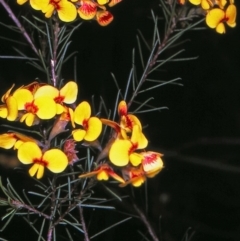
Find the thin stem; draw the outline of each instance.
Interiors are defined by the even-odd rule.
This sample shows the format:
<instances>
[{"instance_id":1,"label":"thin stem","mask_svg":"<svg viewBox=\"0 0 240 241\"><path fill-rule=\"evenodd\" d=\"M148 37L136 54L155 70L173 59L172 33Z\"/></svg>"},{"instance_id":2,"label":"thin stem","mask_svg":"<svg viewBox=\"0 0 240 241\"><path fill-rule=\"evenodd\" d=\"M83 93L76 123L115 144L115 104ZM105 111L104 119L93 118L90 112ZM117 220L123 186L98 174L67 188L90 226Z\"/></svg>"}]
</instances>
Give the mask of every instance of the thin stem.
<instances>
[{"instance_id":1,"label":"thin stem","mask_svg":"<svg viewBox=\"0 0 240 241\"><path fill-rule=\"evenodd\" d=\"M166 33L164 38L161 44L159 44L157 49L155 53L154 53L156 46L157 43L159 43L158 40L155 44L150 55L150 57L146 66L143 74L136 89L135 90L129 102L128 103L128 107L129 109L133 101L138 94L141 87L146 80L152 68L153 68L157 61L158 57L166 45L169 38L173 32L176 26L176 23L174 18L172 18L171 21L172 23L170 28L169 28L167 33Z\"/></svg>"},{"instance_id":2,"label":"thin stem","mask_svg":"<svg viewBox=\"0 0 240 241\"><path fill-rule=\"evenodd\" d=\"M32 49L35 53L37 56L38 54L38 52L29 35L26 30L20 22L16 16L13 12L9 5L4 1L6 0L0 0L0 3L5 9L9 15L10 17L16 25L18 27L25 38L30 45Z\"/></svg>"},{"instance_id":3,"label":"thin stem","mask_svg":"<svg viewBox=\"0 0 240 241\"><path fill-rule=\"evenodd\" d=\"M85 241L90 241L86 225L83 213L83 210L80 203L78 206L78 207L80 215L81 222L84 233Z\"/></svg>"},{"instance_id":4,"label":"thin stem","mask_svg":"<svg viewBox=\"0 0 240 241\"><path fill-rule=\"evenodd\" d=\"M39 216L43 216L45 219L49 219L50 221L51 217L39 211L28 205L17 200L13 200L12 199L11 204L17 208L23 208L28 210L29 211L39 215Z\"/></svg>"},{"instance_id":5,"label":"thin stem","mask_svg":"<svg viewBox=\"0 0 240 241\"><path fill-rule=\"evenodd\" d=\"M139 209L135 203L133 203L133 206L136 211L140 217L140 218L147 228L148 231L153 240L154 241L159 241L159 240L153 229L151 225L147 219L144 213Z\"/></svg>"},{"instance_id":6,"label":"thin stem","mask_svg":"<svg viewBox=\"0 0 240 241\"><path fill-rule=\"evenodd\" d=\"M52 78L53 86L57 87L57 80L58 76L56 74L57 57L58 41L58 35L60 30L59 26L59 22L58 19L54 19L55 22L53 32L53 53L51 61L51 66Z\"/></svg>"}]
</instances>

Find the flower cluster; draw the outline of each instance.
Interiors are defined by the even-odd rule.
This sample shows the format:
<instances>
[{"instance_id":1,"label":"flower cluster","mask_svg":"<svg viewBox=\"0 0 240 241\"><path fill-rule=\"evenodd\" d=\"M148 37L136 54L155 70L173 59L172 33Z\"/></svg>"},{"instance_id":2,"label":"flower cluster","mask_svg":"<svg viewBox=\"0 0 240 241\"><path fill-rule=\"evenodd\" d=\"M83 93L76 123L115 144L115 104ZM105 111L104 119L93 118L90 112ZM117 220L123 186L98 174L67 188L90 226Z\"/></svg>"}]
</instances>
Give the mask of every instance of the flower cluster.
<instances>
[{"instance_id":1,"label":"flower cluster","mask_svg":"<svg viewBox=\"0 0 240 241\"><path fill-rule=\"evenodd\" d=\"M107 9L106 5L111 8L122 0L83 0L29 0L31 6L33 9L42 11L45 15L46 18L50 18L53 15L57 13L60 20L64 22L71 22L77 18L77 14L82 20L88 20L95 19L101 26L105 26L112 22L113 16ZM28 0L17 0L17 3L21 5L27 2Z\"/></svg>"},{"instance_id":2,"label":"flower cluster","mask_svg":"<svg viewBox=\"0 0 240 241\"><path fill-rule=\"evenodd\" d=\"M68 165L74 166L75 162L79 160L76 149L76 143L81 142L87 143L91 145L96 142L102 131L102 124L106 124L114 129L114 134L104 149L100 153L95 162L97 166L94 170L79 176L80 178L87 177L96 176L97 180L107 180L111 177L120 182L120 186L124 186L130 183L134 186L138 187L145 181L147 177L154 177L163 167L163 163L161 158L162 154L149 151L141 151L148 146L148 141L142 131L142 126L140 120L134 115L128 113L127 105L125 101L121 101L118 107L118 111L120 119L119 123L106 119L101 119L95 116L91 116L91 109L90 105L87 101L83 101L77 105L75 104L78 92L78 85L73 81L69 81L63 87L59 89L51 85L34 82L25 86L24 85L14 90L15 84L3 95L1 99L3 103L0 106L0 117L12 122L17 121L24 123L29 127L37 125L44 126L49 126L40 140L34 138L18 132L9 131L0 135L0 147L7 149L12 148L17 151L17 156L20 162L24 164L32 164L29 170L30 176L35 176L39 179L43 177L45 168L54 173L60 173L64 171ZM66 132L66 125L69 125L70 137L59 142L56 138L60 133ZM121 171L122 175L116 174Z\"/></svg>"},{"instance_id":3,"label":"flower cluster","mask_svg":"<svg viewBox=\"0 0 240 241\"><path fill-rule=\"evenodd\" d=\"M105 163L97 167L97 169L90 173L79 176L84 177L93 175L97 175L97 180L107 180L110 176L121 183L120 186L124 186L130 183L136 187L140 186L146 179L146 177L154 177L157 173L161 171L163 167L163 162L161 158L162 154L155 152L147 151L136 152L139 150L146 148L148 144L148 141L145 136L142 132L142 126L140 120L134 115L128 113L127 105L125 101L121 101L118 107L118 111L120 119L119 123L106 119L100 119L104 124L108 125L113 128L115 132L112 138L107 146L104 150L108 154L109 158L111 164L120 169L122 173L122 177L116 174L110 166L111 165L105 164Z\"/></svg>"},{"instance_id":4,"label":"flower cluster","mask_svg":"<svg viewBox=\"0 0 240 241\"><path fill-rule=\"evenodd\" d=\"M190 3L201 6L202 9L206 11L206 24L211 28L215 29L218 33L222 34L226 32L225 24L232 28L236 26L236 21L237 9L235 5L234 4L234 0L189 0ZM181 4L185 4L185 0L182 0L178 2Z\"/></svg>"}]
</instances>

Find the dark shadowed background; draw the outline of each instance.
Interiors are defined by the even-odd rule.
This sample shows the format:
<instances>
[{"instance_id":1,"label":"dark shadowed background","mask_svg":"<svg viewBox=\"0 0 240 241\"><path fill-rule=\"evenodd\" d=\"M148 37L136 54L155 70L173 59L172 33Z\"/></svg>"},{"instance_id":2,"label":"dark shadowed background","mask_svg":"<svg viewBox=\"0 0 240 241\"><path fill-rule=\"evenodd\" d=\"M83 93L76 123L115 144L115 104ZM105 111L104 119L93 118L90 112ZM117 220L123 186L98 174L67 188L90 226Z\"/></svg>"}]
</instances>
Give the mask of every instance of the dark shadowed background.
<instances>
[{"instance_id":1,"label":"dark shadowed background","mask_svg":"<svg viewBox=\"0 0 240 241\"><path fill-rule=\"evenodd\" d=\"M239 21L237 21L237 27L233 29L227 28L226 35L220 35L209 29L202 31L193 31L186 34L183 39L188 41L181 46L186 50L181 56L190 57L199 56L197 60L185 62L176 62L165 65L161 71L155 74L156 78L167 80L178 77L182 78L181 83L185 86L166 85L152 92L154 99L153 104L157 106L166 106L170 109L158 113L139 115L143 123L148 126L145 131L146 135L150 141L150 149L164 153L165 168L157 177L149 181L149 218L153 223L164 241L180 241L189 227L195 233L191 241L240 241L240 235L240 93L240 32ZM98 26L96 22L85 22L74 35L71 50L77 50L77 67L78 81L80 88L79 99L90 99L92 95L103 96L109 108L113 108L117 91L110 73L114 73L121 88L125 87L131 66L131 58L132 50L136 45L137 28L141 30L150 41L153 25L150 16L150 8L157 10L158 1L136 0L125 0L111 10L115 18L112 24L104 28ZM0 60L0 87L2 95L12 83L22 84L32 82L36 77L44 81L44 76L23 61L9 60ZM102 236L98 240L119 240L118 235L123 240L141 240L136 230L143 228L132 221ZM14 54L11 44L7 41L0 39L0 55ZM63 78L67 80L73 79L73 60L64 67ZM107 225L114 219L100 214L96 222ZM7 29L0 26L1 36L18 38ZM1 9L0 16L0 22L11 23L6 13ZM14 175L12 170L1 168L2 175ZM10 240L22 240L27 237L25 233L15 239ZM23 51L32 52L23 47ZM237 2L238 9L240 9L239 2ZM20 9L15 5L16 11ZM136 192L141 194L141 189ZM15 227L17 233L17 223Z\"/></svg>"}]
</instances>

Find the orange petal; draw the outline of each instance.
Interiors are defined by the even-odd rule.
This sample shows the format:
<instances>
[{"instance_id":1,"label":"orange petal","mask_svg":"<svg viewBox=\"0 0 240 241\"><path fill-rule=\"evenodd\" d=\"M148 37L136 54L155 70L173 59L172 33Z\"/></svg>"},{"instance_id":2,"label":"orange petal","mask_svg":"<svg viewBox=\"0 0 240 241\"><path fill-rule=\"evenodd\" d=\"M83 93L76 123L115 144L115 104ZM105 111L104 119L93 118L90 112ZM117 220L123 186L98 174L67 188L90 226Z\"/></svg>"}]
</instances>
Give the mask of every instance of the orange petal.
<instances>
[{"instance_id":1,"label":"orange petal","mask_svg":"<svg viewBox=\"0 0 240 241\"><path fill-rule=\"evenodd\" d=\"M9 97L11 92L15 85L16 84L13 84L10 89L8 89L6 93L2 96L1 100L4 104L5 102L5 100Z\"/></svg>"},{"instance_id":2,"label":"orange petal","mask_svg":"<svg viewBox=\"0 0 240 241\"><path fill-rule=\"evenodd\" d=\"M123 0L111 0L109 4L108 5L109 7L113 7L114 6Z\"/></svg>"},{"instance_id":3,"label":"orange petal","mask_svg":"<svg viewBox=\"0 0 240 241\"><path fill-rule=\"evenodd\" d=\"M96 15L96 19L99 24L99 25L103 26L107 26L109 24L113 21L113 15L108 11L98 11Z\"/></svg>"},{"instance_id":4,"label":"orange petal","mask_svg":"<svg viewBox=\"0 0 240 241\"><path fill-rule=\"evenodd\" d=\"M235 27L236 25L236 20L237 10L235 5L231 4L232 5L229 5L226 11L226 18L228 18L227 23L230 27Z\"/></svg>"},{"instance_id":5,"label":"orange petal","mask_svg":"<svg viewBox=\"0 0 240 241\"><path fill-rule=\"evenodd\" d=\"M118 104L118 112L119 116L122 116L127 115L128 111L127 105L125 101L124 100L122 101Z\"/></svg>"},{"instance_id":6,"label":"orange petal","mask_svg":"<svg viewBox=\"0 0 240 241\"><path fill-rule=\"evenodd\" d=\"M97 12L97 7L96 3L93 2L89 0L83 0L82 2L81 0L81 5L78 9L78 11L80 18L85 19L83 20L88 20L93 19Z\"/></svg>"},{"instance_id":7,"label":"orange petal","mask_svg":"<svg viewBox=\"0 0 240 241\"><path fill-rule=\"evenodd\" d=\"M210 10L206 16L206 24L211 28L216 28L220 22L224 19L225 15L224 11L222 9L216 8L211 10Z\"/></svg>"}]
</instances>

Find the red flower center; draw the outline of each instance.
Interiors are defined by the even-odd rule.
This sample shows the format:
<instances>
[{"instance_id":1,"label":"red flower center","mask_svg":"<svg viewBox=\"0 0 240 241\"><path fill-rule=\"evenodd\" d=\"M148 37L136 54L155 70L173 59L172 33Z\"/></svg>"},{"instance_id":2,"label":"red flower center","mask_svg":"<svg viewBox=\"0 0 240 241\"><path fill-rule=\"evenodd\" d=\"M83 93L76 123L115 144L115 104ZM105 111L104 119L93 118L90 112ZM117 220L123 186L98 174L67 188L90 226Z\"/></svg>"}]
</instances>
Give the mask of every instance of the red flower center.
<instances>
[{"instance_id":1,"label":"red flower center","mask_svg":"<svg viewBox=\"0 0 240 241\"><path fill-rule=\"evenodd\" d=\"M48 164L48 162L44 160L41 158L42 159L35 158L33 161L34 164L39 164L44 166L45 168Z\"/></svg>"},{"instance_id":2,"label":"red flower center","mask_svg":"<svg viewBox=\"0 0 240 241\"><path fill-rule=\"evenodd\" d=\"M55 102L61 104L63 101L65 97L60 95L54 98L54 100Z\"/></svg>"},{"instance_id":3,"label":"red flower center","mask_svg":"<svg viewBox=\"0 0 240 241\"><path fill-rule=\"evenodd\" d=\"M88 126L89 128L88 124L88 120L84 119L86 120L84 120L82 125L85 130L88 130Z\"/></svg>"},{"instance_id":4,"label":"red flower center","mask_svg":"<svg viewBox=\"0 0 240 241\"><path fill-rule=\"evenodd\" d=\"M128 154L129 152L129 155L133 152L138 148L138 143L132 143L131 149L130 147Z\"/></svg>"},{"instance_id":5,"label":"red flower center","mask_svg":"<svg viewBox=\"0 0 240 241\"><path fill-rule=\"evenodd\" d=\"M50 4L52 4L53 5L55 9L59 10L60 8L59 2L62 0L50 0Z\"/></svg>"},{"instance_id":6,"label":"red flower center","mask_svg":"<svg viewBox=\"0 0 240 241\"><path fill-rule=\"evenodd\" d=\"M30 113L36 114L39 109L34 103L34 102L29 103L31 102L29 102L25 104L25 110Z\"/></svg>"}]
</instances>

